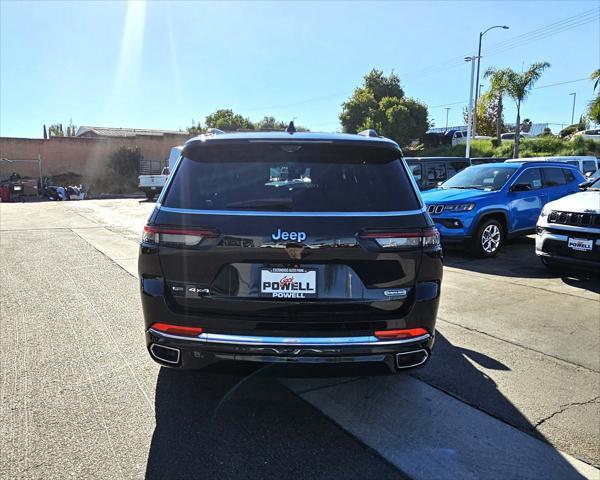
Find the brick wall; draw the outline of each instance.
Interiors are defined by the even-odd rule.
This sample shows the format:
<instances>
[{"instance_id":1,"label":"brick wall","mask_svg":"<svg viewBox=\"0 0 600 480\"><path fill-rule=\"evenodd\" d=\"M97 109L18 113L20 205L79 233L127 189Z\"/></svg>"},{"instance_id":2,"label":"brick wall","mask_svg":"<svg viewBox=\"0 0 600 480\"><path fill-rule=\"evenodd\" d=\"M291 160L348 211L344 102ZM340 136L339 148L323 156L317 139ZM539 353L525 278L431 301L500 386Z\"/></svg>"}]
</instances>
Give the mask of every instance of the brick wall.
<instances>
[{"instance_id":1,"label":"brick wall","mask_svg":"<svg viewBox=\"0 0 600 480\"><path fill-rule=\"evenodd\" d=\"M123 146L140 147L145 159L162 161L167 158L172 147L183 144L190 136L186 133L180 134L167 134L154 136L81 138L82 137L53 137L47 140L39 139L0 137L0 157L11 159L36 159L40 154L42 158L42 174L48 176L69 173L76 173L87 179L91 179L102 176L107 167L107 162L111 153ZM4 179L14 171L22 175L37 176L37 165L20 163L9 163L2 161L0 165L0 178Z\"/></svg>"}]
</instances>

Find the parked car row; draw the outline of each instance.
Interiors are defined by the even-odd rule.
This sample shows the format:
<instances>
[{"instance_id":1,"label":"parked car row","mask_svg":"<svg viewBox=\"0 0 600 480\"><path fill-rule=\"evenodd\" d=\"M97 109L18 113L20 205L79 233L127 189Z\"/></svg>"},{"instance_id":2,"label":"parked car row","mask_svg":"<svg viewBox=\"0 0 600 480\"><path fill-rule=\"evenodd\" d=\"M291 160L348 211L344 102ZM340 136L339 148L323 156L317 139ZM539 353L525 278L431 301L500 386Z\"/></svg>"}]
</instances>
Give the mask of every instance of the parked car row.
<instances>
[{"instance_id":1,"label":"parked car row","mask_svg":"<svg viewBox=\"0 0 600 480\"><path fill-rule=\"evenodd\" d=\"M582 266L598 265L600 258L600 180L586 180L581 170L587 160L579 159L579 163L530 159L510 160L510 161L469 166L442 183L438 187L422 192L422 198L441 236L442 243L457 243L465 245L471 253L479 257L494 257L508 238L537 232L536 253L541 257L545 265L555 266L560 263L578 264ZM577 193L584 188L585 192Z\"/></svg>"},{"instance_id":2,"label":"parked car row","mask_svg":"<svg viewBox=\"0 0 600 480\"><path fill-rule=\"evenodd\" d=\"M589 176L598 169L600 165L596 157L590 156L555 156L553 157L537 157L516 159L488 158L440 157L407 157L406 161L415 179L420 190L425 191L436 187L459 172L472 165L474 165L504 161L509 162L535 161L568 163L577 167L584 175Z\"/></svg>"}]
</instances>

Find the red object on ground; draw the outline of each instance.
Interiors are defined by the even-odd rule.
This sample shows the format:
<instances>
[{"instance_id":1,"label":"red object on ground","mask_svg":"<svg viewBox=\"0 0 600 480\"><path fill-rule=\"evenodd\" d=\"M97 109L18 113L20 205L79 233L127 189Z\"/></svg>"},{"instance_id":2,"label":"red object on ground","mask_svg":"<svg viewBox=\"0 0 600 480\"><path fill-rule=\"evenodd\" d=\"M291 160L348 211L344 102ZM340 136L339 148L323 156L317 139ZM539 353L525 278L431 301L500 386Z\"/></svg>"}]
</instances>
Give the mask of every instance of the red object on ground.
<instances>
[{"instance_id":1,"label":"red object on ground","mask_svg":"<svg viewBox=\"0 0 600 480\"><path fill-rule=\"evenodd\" d=\"M5 186L0 186L0 201L3 202L9 202L10 200L10 187L7 185L3 185Z\"/></svg>"}]
</instances>

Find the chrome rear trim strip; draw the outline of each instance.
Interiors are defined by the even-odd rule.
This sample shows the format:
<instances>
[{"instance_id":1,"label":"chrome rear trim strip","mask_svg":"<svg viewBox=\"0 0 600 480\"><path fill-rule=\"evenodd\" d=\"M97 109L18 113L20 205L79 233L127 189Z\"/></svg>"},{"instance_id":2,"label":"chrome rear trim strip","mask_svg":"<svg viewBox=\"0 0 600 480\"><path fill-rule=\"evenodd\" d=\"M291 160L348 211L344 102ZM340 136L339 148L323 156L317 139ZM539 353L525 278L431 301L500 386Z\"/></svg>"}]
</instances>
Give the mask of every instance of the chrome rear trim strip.
<instances>
[{"instance_id":1,"label":"chrome rear trim strip","mask_svg":"<svg viewBox=\"0 0 600 480\"><path fill-rule=\"evenodd\" d=\"M276 363L316 364L333 363L337 364L341 363L374 362L381 362L385 360L385 355L368 355L346 356L288 356L266 355L247 355L227 354L217 353L214 357L224 360L240 360L253 362Z\"/></svg>"},{"instance_id":2,"label":"chrome rear trim strip","mask_svg":"<svg viewBox=\"0 0 600 480\"><path fill-rule=\"evenodd\" d=\"M195 337L187 337L167 334L151 328L148 331L155 336L185 341L191 341L208 344L223 344L257 346L317 346L321 347L368 346L404 344L420 342L430 338L429 334L424 335L407 339L381 340L374 336L344 337L268 337L250 336L232 335L209 333L203 333Z\"/></svg>"},{"instance_id":3,"label":"chrome rear trim strip","mask_svg":"<svg viewBox=\"0 0 600 480\"><path fill-rule=\"evenodd\" d=\"M286 217L386 217L403 216L418 215L425 212L425 208L414 210L399 211L379 212L300 212L278 211L256 211L244 210L240 211L234 210L207 210L187 209L167 207L157 203L156 208L160 211L170 213L187 214L210 215L233 216L263 216Z\"/></svg>"}]
</instances>

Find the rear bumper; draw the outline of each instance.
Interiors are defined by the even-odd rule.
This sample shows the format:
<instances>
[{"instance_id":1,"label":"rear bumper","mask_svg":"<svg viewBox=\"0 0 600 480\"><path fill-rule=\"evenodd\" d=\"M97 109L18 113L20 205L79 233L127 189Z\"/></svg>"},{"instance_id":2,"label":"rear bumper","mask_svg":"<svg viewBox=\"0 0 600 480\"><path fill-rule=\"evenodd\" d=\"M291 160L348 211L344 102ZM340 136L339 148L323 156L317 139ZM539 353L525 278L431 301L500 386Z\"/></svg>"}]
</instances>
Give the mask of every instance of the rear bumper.
<instances>
[{"instance_id":1,"label":"rear bumper","mask_svg":"<svg viewBox=\"0 0 600 480\"><path fill-rule=\"evenodd\" d=\"M162 191L163 186L144 186L138 185L138 189L144 192L153 192L158 193Z\"/></svg>"},{"instance_id":2,"label":"rear bumper","mask_svg":"<svg viewBox=\"0 0 600 480\"><path fill-rule=\"evenodd\" d=\"M418 357L411 361L409 366L417 366L426 362L430 354L434 341L434 336L428 334L410 339L394 340L380 340L372 336L340 337L263 337L239 335L213 334L202 334L197 337L183 337L166 334L150 328L146 333L147 346L151 357L160 364L171 367L186 368L201 368L219 361L243 361L267 363L296 363L307 364L330 363L381 362L402 368L397 362L404 361L406 355L421 352Z\"/></svg>"},{"instance_id":3,"label":"rear bumper","mask_svg":"<svg viewBox=\"0 0 600 480\"><path fill-rule=\"evenodd\" d=\"M142 301L146 325L146 344L151 357L162 365L179 368L202 368L216 362L226 360L275 363L332 363L385 362L391 367L398 367L398 355L407 363L414 358L413 352L422 351L423 363L427 360L434 343L435 326L439 300L439 288L434 295L415 301L404 315L376 316L365 315L359 323L340 320L339 323L332 324L330 318L322 324L314 321L307 323L303 329L298 330L298 323L291 323L287 329L281 330L286 321L281 319L271 326L269 322L251 318L217 318L205 315L179 315L169 308L163 296L152 296L142 293ZM177 325L201 326L205 331L196 337L177 336L157 331L152 328L153 323L166 321ZM406 329L423 327L429 334L407 339L378 339L373 334L377 330ZM160 346L177 350L166 352L171 362L160 358Z\"/></svg>"}]
</instances>

